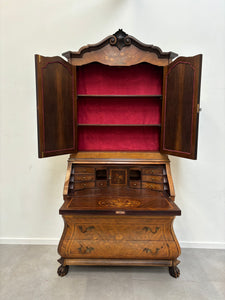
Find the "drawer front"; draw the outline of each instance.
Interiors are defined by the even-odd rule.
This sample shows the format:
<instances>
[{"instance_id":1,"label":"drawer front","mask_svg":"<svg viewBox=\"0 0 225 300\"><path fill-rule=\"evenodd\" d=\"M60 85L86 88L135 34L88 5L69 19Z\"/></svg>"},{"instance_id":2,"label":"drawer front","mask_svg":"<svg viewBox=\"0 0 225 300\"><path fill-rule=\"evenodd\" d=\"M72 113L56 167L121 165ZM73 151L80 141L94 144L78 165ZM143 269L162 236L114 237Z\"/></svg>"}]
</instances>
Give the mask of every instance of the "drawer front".
<instances>
[{"instance_id":1,"label":"drawer front","mask_svg":"<svg viewBox=\"0 0 225 300\"><path fill-rule=\"evenodd\" d=\"M86 174L88 175L80 174L75 174L75 181L94 181L95 179L94 173L93 175Z\"/></svg>"},{"instance_id":2,"label":"drawer front","mask_svg":"<svg viewBox=\"0 0 225 300\"><path fill-rule=\"evenodd\" d=\"M75 173L95 173L95 168L91 167L75 167Z\"/></svg>"},{"instance_id":3,"label":"drawer front","mask_svg":"<svg viewBox=\"0 0 225 300\"><path fill-rule=\"evenodd\" d=\"M163 167L152 167L150 168L143 168L142 170L142 174L145 175L163 175Z\"/></svg>"},{"instance_id":4,"label":"drawer front","mask_svg":"<svg viewBox=\"0 0 225 300\"><path fill-rule=\"evenodd\" d=\"M88 188L94 188L95 186L95 182L75 182L75 190L78 190Z\"/></svg>"},{"instance_id":5,"label":"drawer front","mask_svg":"<svg viewBox=\"0 0 225 300\"><path fill-rule=\"evenodd\" d=\"M117 241L95 241L73 240L68 240L64 246L64 257L75 258L125 258L148 259L171 259L177 256L177 251L174 242L139 242L129 241L125 242Z\"/></svg>"},{"instance_id":6,"label":"drawer front","mask_svg":"<svg viewBox=\"0 0 225 300\"><path fill-rule=\"evenodd\" d=\"M164 231L164 224L147 224L132 226L133 225L128 225L120 224L122 225L101 224L97 224L91 223L89 224L75 224L75 233L74 238L81 240L121 240L126 241L124 240L131 241L147 241L151 240L154 241L165 240ZM67 239L71 239L72 237L67 236Z\"/></svg>"},{"instance_id":7,"label":"drawer front","mask_svg":"<svg viewBox=\"0 0 225 300\"><path fill-rule=\"evenodd\" d=\"M140 188L141 186L141 182L139 181L130 181L129 184L130 187L133 188Z\"/></svg>"},{"instance_id":8,"label":"drawer front","mask_svg":"<svg viewBox=\"0 0 225 300\"><path fill-rule=\"evenodd\" d=\"M157 183L163 183L164 179L163 176L146 175L142 175L142 181L152 182Z\"/></svg>"},{"instance_id":9,"label":"drawer front","mask_svg":"<svg viewBox=\"0 0 225 300\"><path fill-rule=\"evenodd\" d=\"M108 183L107 185L107 180L96 180L96 186L102 188L107 187Z\"/></svg>"},{"instance_id":10,"label":"drawer front","mask_svg":"<svg viewBox=\"0 0 225 300\"><path fill-rule=\"evenodd\" d=\"M162 184L153 183L147 182L142 182L142 188L154 190L163 191L164 189L164 185Z\"/></svg>"},{"instance_id":11,"label":"drawer front","mask_svg":"<svg viewBox=\"0 0 225 300\"><path fill-rule=\"evenodd\" d=\"M127 169L110 169L110 185L127 185Z\"/></svg>"}]
</instances>

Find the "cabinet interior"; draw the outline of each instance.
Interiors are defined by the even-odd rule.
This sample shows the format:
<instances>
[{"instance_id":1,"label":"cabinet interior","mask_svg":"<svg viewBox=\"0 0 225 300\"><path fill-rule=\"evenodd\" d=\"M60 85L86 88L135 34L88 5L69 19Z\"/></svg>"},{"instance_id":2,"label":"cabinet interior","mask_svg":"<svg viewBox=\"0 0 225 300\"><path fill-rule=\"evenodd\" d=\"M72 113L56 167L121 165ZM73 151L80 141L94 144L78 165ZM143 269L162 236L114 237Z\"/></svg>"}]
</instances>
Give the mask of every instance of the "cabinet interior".
<instances>
[{"instance_id":1,"label":"cabinet interior","mask_svg":"<svg viewBox=\"0 0 225 300\"><path fill-rule=\"evenodd\" d=\"M139 169L130 169L129 174L129 180L141 180L141 170Z\"/></svg>"},{"instance_id":2,"label":"cabinet interior","mask_svg":"<svg viewBox=\"0 0 225 300\"><path fill-rule=\"evenodd\" d=\"M98 63L91 63L89 64L77 67L77 112L78 151L159 151L160 132L161 126L162 92L162 67L155 66L148 63L142 63L131 66L109 66Z\"/></svg>"},{"instance_id":3,"label":"cabinet interior","mask_svg":"<svg viewBox=\"0 0 225 300\"><path fill-rule=\"evenodd\" d=\"M86 190L96 188L98 193L98 188L102 189L109 188L109 193L113 192L116 188L117 192L125 189L127 190L132 189L134 194L136 189L144 189L156 191L163 191L169 194L169 188L166 170L165 165L161 164L149 167L144 166L135 166L131 165L127 166L123 165L114 165L108 166L104 165L100 167L99 165L89 165L88 167L82 166L77 167L76 164L72 164L71 171L69 175L69 184L68 195L74 195L75 191Z\"/></svg>"},{"instance_id":4,"label":"cabinet interior","mask_svg":"<svg viewBox=\"0 0 225 300\"><path fill-rule=\"evenodd\" d=\"M107 180L107 169L97 169L96 172L96 180Z\"/></svg>"}]
</instances>

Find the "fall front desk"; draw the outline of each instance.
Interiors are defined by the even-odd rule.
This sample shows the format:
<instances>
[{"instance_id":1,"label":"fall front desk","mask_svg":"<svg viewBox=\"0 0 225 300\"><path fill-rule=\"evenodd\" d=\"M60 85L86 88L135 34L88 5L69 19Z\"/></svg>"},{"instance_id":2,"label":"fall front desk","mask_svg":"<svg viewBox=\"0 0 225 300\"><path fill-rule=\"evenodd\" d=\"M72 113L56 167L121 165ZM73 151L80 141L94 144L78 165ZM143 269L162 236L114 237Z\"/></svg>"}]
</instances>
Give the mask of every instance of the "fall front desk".
<instances>
[{"instance_id":1,"label":"fall front desk","mask_svg":"<svg viewBox=\"0 0 225 300\"><path fill-rule=\"evenodd\" d=\"M142 43L133 37L120 30L96 44L83 47L77 52L67 52L63 54L69 62L59 57L45 57L35 54L37 90L39 158L65 154L70 154L64 189L64 203L59 211L64 220L64 230L58 248L60 255L58 273L61 277L67 274L69 265L113 265L136 266L167 266L172 277L178 277L180 273L177 266L180 247L173 230L174 217L182 213L174 201L175 196L169 161L167 154L192 159L197 158L197 145L201 67L202 54L192 57L179 57L173 60L178 54L171 52L163 52L160 48Z\"/></svg>"}]
</instances>

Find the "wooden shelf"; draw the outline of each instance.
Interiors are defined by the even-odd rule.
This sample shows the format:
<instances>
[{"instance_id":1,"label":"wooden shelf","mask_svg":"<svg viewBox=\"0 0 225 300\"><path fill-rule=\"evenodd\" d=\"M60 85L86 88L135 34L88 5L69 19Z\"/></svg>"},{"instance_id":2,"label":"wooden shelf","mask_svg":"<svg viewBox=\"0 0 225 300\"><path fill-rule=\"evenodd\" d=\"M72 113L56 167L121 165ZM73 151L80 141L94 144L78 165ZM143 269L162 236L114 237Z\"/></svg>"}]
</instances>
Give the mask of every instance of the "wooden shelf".
<instances>
[{"instance_id":1,"label":"wooden shelf","mask_svg":"<svg viewBox=\"0 0 225 300\"><path fill-rule=\"evenodd\" d=\"M131 98L129 97L134 98L162 98L162 95L96 95L90 94L92 95L88 94L78 94L77 97L83 97L100 98L106 97L117 98Z\"/></svg>"},{"instance_id":2,"label":"wooden shelf","mask_svg":"<svg viewBox=\"0 0 225 300\"><path fill-rule=\"evenodd\" d=\"M109 127L161 127L161 124L76 124L79 126L85 126L90 127L94 126Z\"/></svg>"}]
</instances>

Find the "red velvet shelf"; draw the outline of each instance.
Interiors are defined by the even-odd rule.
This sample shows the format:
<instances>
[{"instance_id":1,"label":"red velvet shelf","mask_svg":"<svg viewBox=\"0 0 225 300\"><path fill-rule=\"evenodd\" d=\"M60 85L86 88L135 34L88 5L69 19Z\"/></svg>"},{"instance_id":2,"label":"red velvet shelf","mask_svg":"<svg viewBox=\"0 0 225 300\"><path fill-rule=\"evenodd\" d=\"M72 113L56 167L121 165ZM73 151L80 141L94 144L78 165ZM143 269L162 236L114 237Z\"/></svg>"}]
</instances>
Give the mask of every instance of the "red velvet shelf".
<instances>
[{"instance_id":1,"label":"red velvet shelf","mask_svg":"<svg viewBox=\"0 0 225 300\"><path fill-rule=\"evenodd\" d=\"M155 98L148 98L144 97L140 98L134 97L118 98L114 97L110 98L102 97L99 98L95 97L83 97L78 103L78 124L122 124L133 125L135 124L140 125L161 124L161 108L162 102Z\"/></svg>"},{"instance_id":2,"label":"red velvet shelf","mask_svg":"<svg viewBox=\"0 0 225 300\"><path fill-rule=\"evenodd\" d=\"M99 126L79 126L78 131L78 150L81 151L159 151L160 130L161 130L159 126Z\"/></svg>"},{"instance_id":3,"label":"red velvet shelf","mask_svg":"<svg viewBox=\"0 0 225 300\"><path fill-rule=\"evenodd\" d=\"M85 95L132 95L162 95L162 82L163 68L146 63L141 63L136 65L130 66L116 66L112 67L98 63L92 63L77 67L77 88L78 94Z\"/></svg>"},{"instance_id":4,"label":"red velvet shelf","mask_svg":"<svg viewBox=\"0 0 225 300\"><path fill-rule=\"evenodd\" d=\"M139 94L133 95L108 95L94 94L96 95L92 94L93 95L89 94L78 94L77 97L80 98L78 97L83 97L98 98L98 97L101 98L103 97L108 98L112 98L110 97L117 98L127 98L125 97L134 98L132 97L141 98L155 98L159 99L162 98L162 95L137 95Z\"/></svg>"},{"instance_id":5,"label":"red velvet shelf","mask_svg":"<svg viewBox=\"0 0 225 300\"><path fill-rule=\"evenodd\" d=\"M161 124L76 124L79 126L92 126L113 127L113 126L116 127L116 126L121 127L149 127L147 126L154 127L161 127Z\"/></svg>"}]
</instances>

